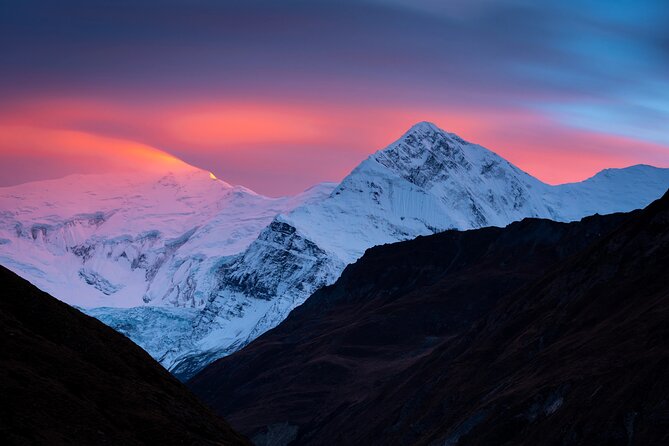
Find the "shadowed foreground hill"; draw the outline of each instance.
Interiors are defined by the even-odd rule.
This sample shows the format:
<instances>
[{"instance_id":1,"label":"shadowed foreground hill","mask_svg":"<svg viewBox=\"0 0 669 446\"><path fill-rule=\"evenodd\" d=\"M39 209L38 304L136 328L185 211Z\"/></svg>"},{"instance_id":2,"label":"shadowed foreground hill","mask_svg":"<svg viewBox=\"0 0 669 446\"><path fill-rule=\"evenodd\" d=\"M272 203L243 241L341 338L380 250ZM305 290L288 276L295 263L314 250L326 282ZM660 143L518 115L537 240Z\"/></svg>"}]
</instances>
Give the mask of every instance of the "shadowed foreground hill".
<instances>
[{"instance_id":1,"label":"shadowed foreground hill","mask_svg":"<svg viewBox=\"0 0 669 446\"><path fill-rule=\"evenodd\" d=\"M4 268L0 266L0 445L131 445L149 444L174 445L241 445L249 443L202 404L179 382L160 366L146 353L126 338L100 322L55 299Z\"/></svg>"},{"instance_id":2,"label":"shadowed foreground hill","mask_svg":"<svg viewBox=\"0 0 669 446\"><path fill-rule=\"evenodd\" d=\"M213 363L189 382L191 388L258 444L405 444L450 445L480 444L619 445L669 444L669 202L669 194L646 209L626 215L595 216L571 224L529 219L506 227L446 233L371 249L333 285L317 292L282 323L239 352Z\"/></svg>"}]
</instances>

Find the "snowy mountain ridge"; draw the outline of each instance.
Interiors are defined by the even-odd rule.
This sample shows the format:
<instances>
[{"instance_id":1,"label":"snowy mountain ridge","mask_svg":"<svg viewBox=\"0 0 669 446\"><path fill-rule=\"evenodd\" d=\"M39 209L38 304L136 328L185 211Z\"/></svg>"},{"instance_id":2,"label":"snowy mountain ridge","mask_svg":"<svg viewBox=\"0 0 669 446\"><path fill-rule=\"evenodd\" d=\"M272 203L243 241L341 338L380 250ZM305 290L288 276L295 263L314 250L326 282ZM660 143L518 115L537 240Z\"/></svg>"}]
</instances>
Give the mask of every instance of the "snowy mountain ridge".
<instances>
[{"instance_id":1,"label":"snowy mountain ridge","mask_svg":"<svg viewBox=\"0 0 669 446\"><path fill-rule=\"evenodd\" d=\"M345 266L360 257L368 247L395 242L450 229L469 229L487 226L503 226L526 217L538 217L564 221L575 220L594 213L610 213L643 207L664 193L669 185L669 170L644 166L607 170L584 182L557 186L547 185L519 169L489 150L467 142L428 123L418 123L396 142L367 158L346 177L326 199L298 207L286 214L278 215L244 252L219 268L216 273L218 285L194 323L194 335L188 339L185 356L169 366L179 376L186 377L216 358L235 351L283 320L294 307L300 304L317 289L336 281Z\"/></svg>"},{"instance_id":2,"label":"snowy mountain ridge","mask_svg":"<svg viewBox=\"0 0 669 446\"><path fill-rule=\"evenodd\" d=\"M294 197L271 199L211 178L209 173L195 168L157 178L70 178L0 189L0 262L61 299L86 307L86 311L132 338L177 375L184 379L213 360L238 349L277 324L319 287L333 283L348 264L358 259L370 247L446 230L501 226L526 217L540 217L569 222L591 214L625 211L643 207L663 194L669 186L669 170L640 165L624 169L608 169L583 182L554 186L545 184L485 148L468 142L429 123L418 123L390 146L369 156L337 185L323 184ZM51 189L69 191L55 194Z\"/></svg>"},{"instance_id":3,"label":"snowy mountain ridge","mask_svg":"<svg viewBox=\"0 0 669 446\"><path fill-rule=\"evenodd\" d=\"M298 196L274 199L262 196L242 187L230 185L195 167L162 175L75 175L56 180L29 183L0 190L0 238L5 241L0 247L0 263L23 275L45 291L80 307L130 307L147 304L162 306L196 307L204 305L207 268L221 257L236 254L244 250L277 213L289 210L305 201L326 195L332 186L320 185Z\"/></svg>"}]
</instances>

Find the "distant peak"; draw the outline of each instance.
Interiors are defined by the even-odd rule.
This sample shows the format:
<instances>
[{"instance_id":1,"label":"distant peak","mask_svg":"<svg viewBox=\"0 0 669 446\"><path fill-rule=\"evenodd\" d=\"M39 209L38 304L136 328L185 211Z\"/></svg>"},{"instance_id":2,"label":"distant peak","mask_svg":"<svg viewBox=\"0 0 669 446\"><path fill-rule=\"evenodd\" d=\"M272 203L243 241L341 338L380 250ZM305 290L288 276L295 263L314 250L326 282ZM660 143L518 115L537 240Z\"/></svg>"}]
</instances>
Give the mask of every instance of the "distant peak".
<instances>
[{"instance_id":1,"label":"distant peak","mask_svg":"<svg viewBox=\"0 0 669 446\"><path fill-rule=\"evenodd\" d=\"M415 184L422 186L439 176L442 172L458 170L472 170L472 165L469 157L473 155L467 152L467 143L456 135L446 132L430 122L423 121L414 125L398 140L373 155L374 160L381 165L399 174L406 179ZM479 157L475 155L474 160L479 161Z\"/></svg>"},{"instance_id":2,"label":"distant peak","mask_svg":"<svg viewBox=\"0 0 669 446\"><path fill-rule=\"evenodd\" d=\"M426 121L422 121L415 124L409 129L407 133L434 133L432 132L446 133L438 127L433 123Z\"/></svg>"},{"instance_id":3,"label":"distant peak","mask_svg":"<svg viewBox=\"0 0 669 446\"><path fill-rule=\"evenodd\" d=\"M649 174L656 173L663 174L667 170L658 167L646 164L637 164L624 167L612 168L606 168L596 173L593 178L595 177L608 176L622 175L639 174Z\"/></svg>"},{"instance_id":4,"label":"distant peak","mask_svg":"<svg viewBox=\"0 0 669 446\"><path fill-rule=\"evenodd\" d=\"M433 123L428 121L422 121L415 124L405 133L401 139L405 139L409 137L415 138L418 137L433 136L445 138L445 139L462 144L468 143L457 134L448 132L442 129Z\"/></svg>"}]
</instances>

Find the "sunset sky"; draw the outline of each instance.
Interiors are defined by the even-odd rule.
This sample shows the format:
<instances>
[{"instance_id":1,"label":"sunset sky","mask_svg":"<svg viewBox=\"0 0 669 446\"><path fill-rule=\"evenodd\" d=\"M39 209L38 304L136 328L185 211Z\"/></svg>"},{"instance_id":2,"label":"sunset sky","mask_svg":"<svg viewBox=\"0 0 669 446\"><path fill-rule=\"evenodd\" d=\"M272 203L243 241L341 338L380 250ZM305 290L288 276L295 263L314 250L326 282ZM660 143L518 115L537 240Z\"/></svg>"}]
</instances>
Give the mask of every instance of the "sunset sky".
<instances>
[{"instance_id":1,"label":"sunset sky","mask_svg":"<svg viewBox=\"0 0 669 446\"><path fill-rule=\"evenodd\" d=\"M0 1L0 186L75 173L118 170L150 162L145 153L155 150L157 163L173 155L229 181L272 196L297 192L319 181L339 180L367 155L393 141L415 122L426 120L495 151L542 180L553 183L581 180L602 169L643 163L669 167L669 2L665 0L538 1L528 0L367 0L253 1L199 0L41 1Z\"/></svg>"}]
</instances>

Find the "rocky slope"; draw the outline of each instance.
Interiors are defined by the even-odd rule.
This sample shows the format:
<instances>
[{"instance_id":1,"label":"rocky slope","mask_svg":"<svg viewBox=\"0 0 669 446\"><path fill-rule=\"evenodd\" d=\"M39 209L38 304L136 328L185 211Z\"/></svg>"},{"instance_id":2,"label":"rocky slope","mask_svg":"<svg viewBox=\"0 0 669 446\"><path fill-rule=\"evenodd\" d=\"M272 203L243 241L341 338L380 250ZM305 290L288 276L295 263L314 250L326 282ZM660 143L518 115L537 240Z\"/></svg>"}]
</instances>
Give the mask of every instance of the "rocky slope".
<instances>
[{"instance_id":1,"label":"rocky slope","mask_svg":"<svg viewBox=\"0 0 669 446\"><path fill-rule=\"evenodd\" d=\"M126 338L98 321L53 298L4 268L0 267L0 284L2 288L0 303L0 389L0 442L5 445L61 445L84 444L109 445L152 445L156 444L241 445L250 444L201 403L181 384L141 349Z\"/></svg>"},{"instance_id":2,"label":"rocky slope","mask_svg":"<svg viewBox=\"0 0 669 446\"><path fill-rule=\"evenodd\" d=\"M335 285L321 289L279 325L240 351L214 362L188 384L258 444L410 444L443 445L491 444L634 445L667 443L669 428L669 279L665 272L669 264L669 193L647 208L629 215L594 216L571 224L529 219L506 227L444 233L369 250L360 260L346 269Z\"/></svg>"}]
</instances>

